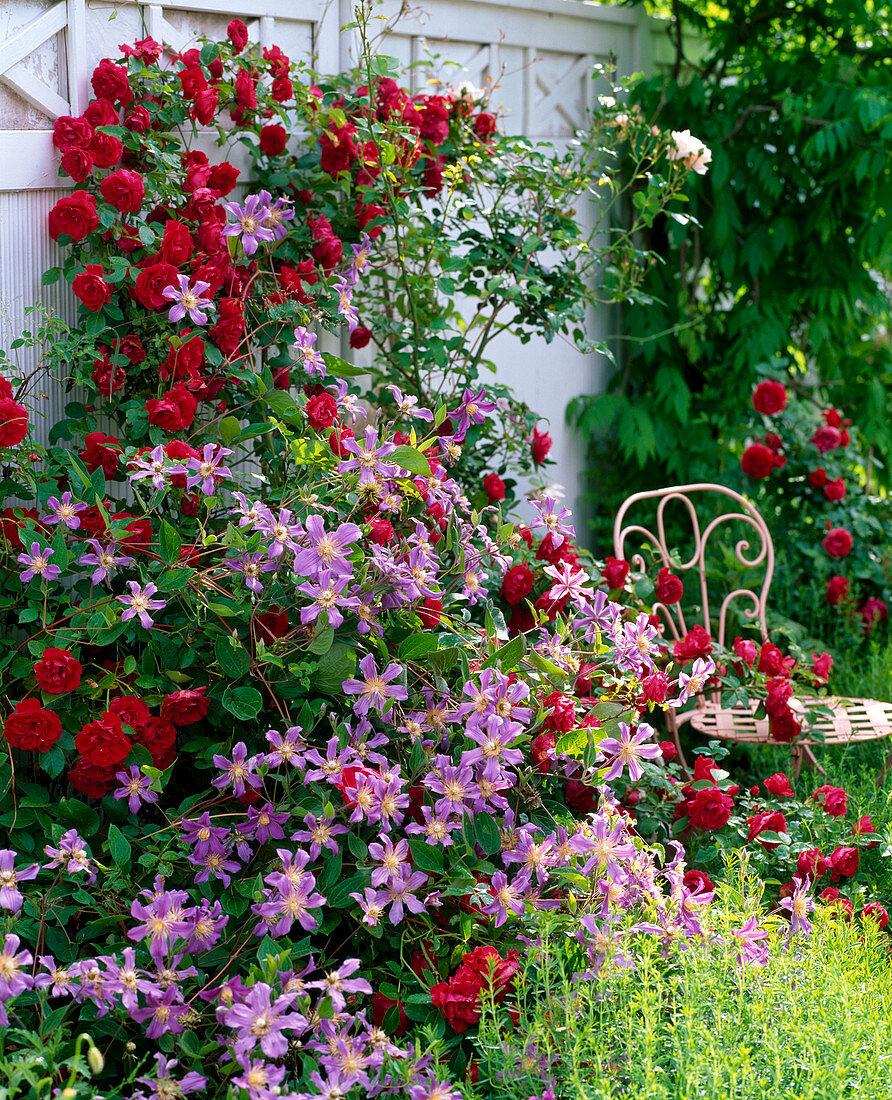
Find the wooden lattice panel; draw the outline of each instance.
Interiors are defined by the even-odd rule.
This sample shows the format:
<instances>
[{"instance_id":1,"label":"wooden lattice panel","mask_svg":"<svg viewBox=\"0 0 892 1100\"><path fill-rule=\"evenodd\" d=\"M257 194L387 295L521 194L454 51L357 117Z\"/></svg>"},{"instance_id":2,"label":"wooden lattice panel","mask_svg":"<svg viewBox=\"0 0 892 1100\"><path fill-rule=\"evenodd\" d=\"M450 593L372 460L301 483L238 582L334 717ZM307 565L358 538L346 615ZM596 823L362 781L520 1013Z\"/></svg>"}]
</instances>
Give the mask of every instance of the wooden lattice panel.
<instances>
[{"instance_id":1,"label":"wooden lattice panel","mask_svg":"<svg viewBox=\"0 0 892 1100\"><path fill-rule=\"evenodd\" d=\"M818 706L828 707L833 713L832 717L820 716L813 724L813 728L823 733L821 738L802 737L792 744L800 745L841 744L874 740L892 735L892 704L871 699L829 698L805 698L801 700L806 710ZM724 740L752 743L782 744L769 737L769 723L767 719L756 719L752 710L745 707L724 708L715 703L706 702L693 713L690 725L699 732Z\"/></svg>"}]
</instances>

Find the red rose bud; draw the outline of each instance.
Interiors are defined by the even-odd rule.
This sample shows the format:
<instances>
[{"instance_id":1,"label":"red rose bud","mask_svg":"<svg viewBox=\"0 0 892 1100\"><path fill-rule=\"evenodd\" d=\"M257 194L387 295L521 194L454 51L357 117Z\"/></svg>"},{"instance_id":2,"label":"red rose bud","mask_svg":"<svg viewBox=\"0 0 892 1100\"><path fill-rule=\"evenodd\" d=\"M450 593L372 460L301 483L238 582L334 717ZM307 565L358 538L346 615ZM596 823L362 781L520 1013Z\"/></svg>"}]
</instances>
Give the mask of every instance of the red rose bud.
<instances>
[{"instance_id":1,"label":"red rose bud","mask_svg":"<svg viewBox=\"0 0 892 1100\"><path fill-rule=\"evenodd\" d=\"M677 748L673 742L669 741L662 741L659 744L663 760L667 763L672 761L678 754Z\"/></svg>"},{"instance_id":2,"label":"red rose bud","mask_svg":"<svg viewBox=\"0 0 892 1100\"><path fill-rule=\"evenodd\" d=\"M833 575L828 582L825 595L826 602L832 606L837 606L848 596L850 589L850 582L846 577L839 575Z\"/></svg>"},{"instance_id":3,"label":"red rose bud","mask_svg":"<svg viewBox=\"0 0 892 1100\"><path fill-rule=\"evenodd\" d=\"M655 670L642 680L641 684L642 692L648 702L658 704L662 704L665 700L668 692L669 682L665 674L659 670Z\"/></svg>"},{"instance_id":4,"label":"red rose bud","mask_svg":"<svg viewBox=\"0 0 892 1100\"><path fill-rule=\"evenodd\" d=\"M440 623L443 606L440 600L433 598L427 598L416 610L423 626L427 629L432 629Z\"/></svg>"},{"instance_id":5,"label":"red rose bud","mask_svg":"<svg viewBox=\"0 0 892 1100\"><path fill-rule=\"evenodd\" d=\"M366 326L358 325L350 335L349 340L350 347L354 349L359 350L367 346L371 339L372 333Z\"/></svg>"},{"instance_id":6,"label":"red rose bud","mask_svg":"<svg viewBox=\"0 0 892 1100\"><path fill-rule=\"evenodd\" d=\"M619 559L608 556L605 560L605 565L601 572L601 576L607 583L610 589L618 589L623 587L630 571L630 564L623 559Z\"/></svg>"},{"instance_id":7,"label":"red rose bud","mask_svg":"<svg viewBox=\"0 0 892 1100\"><path fill-rule=\"evenodd\" d=\"M875 921L879 929L885 929L889 923L889 915L883 906L877 902L871 902L864 907L861 914L862 922L865 918Z\"/></svg>"},{"instance_id":8,"label":"red rose bud","mask_svg":"<svg viewBox=\"0 0 892 1100\"><path fill-rule=\"evenodd\" d=\"M328 390L309 398L305 407L307 418L311 427L320 432L330 429L337 419L338 409L336 398Z\"/></svg>"},{"instance_id":9,"label":"red rose bud","mask_svg":"<svg viewBox=\"0 0 892 1100\"><path fill-rule=\"evenodd\" d=\"M828 684L830 673L833 663L833 659L831 655L825 652L821 654L813 653L813 674L816 680L820 684Z\"/></svg>"}]
</instances>

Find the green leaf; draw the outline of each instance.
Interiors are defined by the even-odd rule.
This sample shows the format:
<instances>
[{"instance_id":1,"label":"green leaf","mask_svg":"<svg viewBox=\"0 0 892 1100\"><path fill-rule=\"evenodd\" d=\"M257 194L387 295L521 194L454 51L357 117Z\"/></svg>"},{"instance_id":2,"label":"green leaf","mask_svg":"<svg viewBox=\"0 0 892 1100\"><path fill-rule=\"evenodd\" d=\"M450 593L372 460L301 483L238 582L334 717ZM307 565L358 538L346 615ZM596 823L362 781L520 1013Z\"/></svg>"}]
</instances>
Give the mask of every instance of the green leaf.
<instances>
[{"instance_id":1,"label":"green leaf","mask_svg":"<svg viewBox=\"0 0 892 1100\"><path fill-rule=\"evenodd\" d=\"M230 686L225 690L221 700L223 707L237 718L244 721L255 719L263 707L263 700L259 691L249 686L234 687Z\"/></svg>"},{"instance_id":2,"label":"green leaf","mask_svg":"<svg viewBox=\"0 0 892 1100\"><path fill-rule=\"evenodd\" d=\"M76 826L81 833L94 832L99 823L99 815L96 810L76 798L63 798L58 802L59 817Z\"/></svg>"},{"instance_id":3,"label":"green leaf","mask_svg":"<svg viewBox=\"0 0 892 1100\"><path fill-rule=\"evenodd\" d=\"M314 686L318 691L331 695L342 695L342 682L352 677L356 667L356 653L353 648L342 642L335 642L329 650L321 657L314 681Z\"/></svg>"},{"instance_id":4,"label":"green leaf","mask_svg":"<svg viewBox=\"0 0 892 1100\"><path fill-rule=\"evenodd\" d=\"M232 679L238 679L250 671L251 665L250 656L240 644L231 638L225 639L221 638L216 641L214 647L215 657L223 672Z\"/></svg>"},{"instance_id":5,"label":"green leaf","mask_svg":"<svg viewBox=\"0 0 892 1100\"><path fill-rule=\"evenodd\" d=\"M405 445L400 445L387 457L386 461L396 463L401 467L413 474L429 477L431 473L430 462L424 454L415 448Z\"/></svg>"},{"instance_id":6,"label":"green leaf","mask_svg":"<svg viewBox=\"0 0 892 1100\"><path fill-rule=\"evenodd\" d=\"M526 650L525 638L523 634L519 634L511 639L485 660L482 667L497 667L504 672L508 672L517 667Z\"/></svg>"},{"instance_id":7,"label":"green leaf","mask_svg":"<svg viewBox=\"0 0 892 1100\"><path fill-rule=\"evenodd\" d=\"M119 828L115 824L110 824L108 830L108 841L111 854L116 865L122 867L129 867L132 859L131 845Z\"/></svg>"},{"instance_id":8,"label":"green leaf","mask_svg":"<svg viewBox=\"0 0 892 1100\"><path fill-rule=\"evenodd\" d=\"M349 893L357 893L362 894L363 889L369 885L369 878L367 873L358 873L350 878L336 883L326 896L327 904L334 909L342 909L347 908L355 904Z\"/></svg>"},{"instance_id":9,"label":"green leaf","mask_svg":"<svg viewBox=\"0 0 892 1100\"><path fill-rule=\"evenodd\" d=\"M322 357L328 371L338 376L343 378L360 376L364 374L368 373L367 369L348 363L339 357L329 353L323 353Z\"/></svg>"},{"instance_id":10,"label":"green leaf","mask_svg":"<svg viewBox=\"0 0 892 1100\"><path fill-rule=\"evenodd\" d=\"M488 855L495 855L501 849L501 838L496 820L488 814L477 814L474 821L474 833L477 845Z\"/></svg>"},{"instance_id":11,"label":"green leaf","mask_svg":"<svg viewBox=\"0 0 892 1100\"><path fill-rule=\"evenodd\" d=\"M164 563L170 566L178 561L182 545L181 539L177 532L167 521L163 521L160 530L160 555Z\"/></svg>"},{"instance_id":12,"label":"green leaf","mask_svg":"<svg viewBox=\"0 0 892 1100\"><path fill-rule=\"evenodd\" d=\"M412 856L413 865L416 869L428 874L438 874L442 872L444 867L444 855L443 850L440 846L431 844L419 837L409 838L409 845Z\"/></svg>"},{"instance_id":13,"label":"green leaf","mask_svg":"<svg viewBox=\"0 0 892 1100\"><path fill-rule=\"evenodd\" d=\"M399 643L398 654L401 659L408 660L418 658L438 651L438 639L436 635L427 632L411 635Z\"/></svg>"},{"instance_id":14,"label":"green leaf","mask_svg":"<svg viewBox=\"0 0 892 1100\"><path fill-rule=\"evenodd\" d=\"M241 426L239 420L233 416L226 416L220 422L220 433L223 444L227 447L240 435Z\"/></svg>"},{"instance_id":15,"label":"green leaf","mask_svg":"<svg viewBox=\"0 0 892 1100\"><path fill-rule=\"evenodd\" d=\"M313 654L319 656L323 656L331 649L334 639L334 628L327 624L313 639L308 647L308 651Z\"/></svg>"},{"instance_id":16,"label":"green leaf","mask_svg":"<svg viewBox=\"0 0 892 1100\"><path fill-rule=\"evenodd\" d=\"M263 400L276 418L288 422L295 423L300 420L300 411L293 397L284 390L271 389L263 395Z\"/></svg>"}]
</instances>

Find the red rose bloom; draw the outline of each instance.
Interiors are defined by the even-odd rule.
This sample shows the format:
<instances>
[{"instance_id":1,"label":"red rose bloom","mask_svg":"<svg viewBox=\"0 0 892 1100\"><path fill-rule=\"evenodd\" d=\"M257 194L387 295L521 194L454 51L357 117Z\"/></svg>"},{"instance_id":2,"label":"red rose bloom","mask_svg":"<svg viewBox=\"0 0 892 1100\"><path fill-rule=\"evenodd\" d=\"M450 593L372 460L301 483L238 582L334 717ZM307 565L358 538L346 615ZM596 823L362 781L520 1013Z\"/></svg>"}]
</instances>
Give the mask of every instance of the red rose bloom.
<instances>
[{"instance_id":1,"label":"red rose bloom","mask_svg":"<svg viewBox=\"0 0 892 1100\"><path fill-rule=\"evenodd\" d=\"M659 570L656 586L656 597L658 601L666 605L671 605L679 602L684 594L683 583L678 576L674 575L667 566Z\"/></svg>"},{"instance_id":2,"label":"red rose bloom","mask_svg":"<svg viewBox=\"0 0 892 1100\"><path fill-rule=\"evenodd\" d=\"M784 657L780 649L772 643L764 642L761 647L759 656L758 671L772 677L776 676L789 677L795 666L795 659L791 657Z\"/></svg>"},{"instance_id":3,"label":"red rose bloom","mask_svg":"<svg viewBox=\"0 0 892 1100\"><path fill-rule=\"evenodd\" d=\"M823 540L822 545L826 553L832 558L844 558L851 552L853 545L853 538L850 532L844 528L836 527L828 531Z\"/></svg>"},{"instance_id":4,"label":"red rose bloom","mask_svg":"<svg viewBox=\"0 0 892 1100\"><path fill-rule=\"evenodd\" d=\"M560 733L565 733L574 728L576 721L575 707L572 699L560 692L556 691L548 695L543 701L543 706L549 708L544 720L542 729L554 730Z\"/></svg>"},{"instance_id":5,"label":"red rose bloom","mask_svg":"<svg viewBox=\"0 0 892 1100\"><path fill-rule=\"evenodd\" d=\"M320 215L316 218L309 218L307 223L311 231L314 243L312 249L313 257L328 275L341 261L343 254L343 250L341 242L333 232L331 225L325 217Z\"/></svg>"},{"instance_id":6,"label":"red rose bloom","mask_svg":"<svg viewBox=\"0 0 892 1100\"><path fill-rule=\"evenodd\" d=\"M92 764L82 758L69 772L68 776L69 784L76 790L91 798L100 799L106 795L114 783L117 766L102 767Z\"/></svg>"},{"instance_id":7,"label":"red rose bloom","mask_svg":"<svg viewBox=\"0 0 892 1100\"><path fill-rule=\"evenodd\" d=\"M82 182L89 176L93 168L93 157L89 150L72 149L63 153L60 160L62 170L75 181Z\"/></svg>"},{"instance_id":8,"label":"red rose bloom","mask_svg":"<svg viewBox=\"0 0 892 1100\"><path fill-rule=\"evenodd\" d=\"M199 721L205 717L208 711L210 701L204 697L205 687L191 689L179 689L168 695L161 704L160 712L162 718L178 727L192 724Z\"/></svg>"},{"instance_id":9,"label":"red rose bloom","mask_svg":"<svg viewBox=\"0 0 892 1100\"><path fill-rule=\"evenodd\" d=\"M505 485L502 479L496 473L489 473L483 479L483 488L487 495L489 502L494 503L505 499Z\"/></svg>"},{"instance_id":10,"label":"red rose bloom","mask_svg":"<svg viewBox=\"0 0 892 1100\"><path fill-rule=\"evenodd\" d=\"M34 697L20 701L4 723L3 732L8 744L13 748L43 753L52 748L61 736L62 730L61 722L57 714L42 707L39 700Z\"/></svg>"},{"instance_id":11,"label":"red rose bloom","mask_svg":"<svg viewBox=\"0 0 892 1100\"><path fill-rule=\"evenodd\" d=\"M764 780L764 786L769 793L777 797L792 797L794 793L790 785L789 779L785 773L775 773Z\"/></svg>"},{"instance_id":12,"label":"red rose bloom","mask_svg":"<svg viewBox=\"0 0 892 1100\"><path fill-rule=\"evenodd\" d=\"M871 597L865 601L859 611L862 621L864 635L869 634L878 622L884 621L888 621L888 608L885 601L877 597Z\"/></svg>"},{"instance_id":13,"label":"red rose bloom","mask_svg":"<svg viewBox=\"0 0 892 1100\"><path fill-rule=\"evenodd\" d=\"M839 575L833 575L828 582L825 595L826 602L832 606L837 606L848 596L850 588L850 582L846 577Z\"/></svg>"},{"instance_id":14,"label":"red rose bloom","mask_svg":"<svg viewBox=\"0 0 892 1100\"><path fill-rule=\"evenodd\" d=\"M61 235L66 235L76 242L82 240L97 228L99 224L95 198L86 191L76 191L71 195L60 199L51 210L48 216L49 232L51 237L58 241Z\"/></svg>"},{"instance_id":15,"label":"red rose bloom","mask_svg":"<svg viewBox=\"0 0 892 1100\"><path fill-rule=\"evenodd\" d=\"M823 875L829 867L829 861L816 847L800 853L797 859L797 869L800 874L812 880Z\"/></svg>"},{"instance_id":16,"label":"red rose bloom","mask_svg":"<svg viewBox=\"0 0 892 1100\"><path fill-rule=\"evenodd\" d=\"M151 716L147 705L139 697L124 695L111 700L109 704L109 711L118 716L122 723L136 732L150 720Z\"/></svg>"},{"instance_id":17,"label":"red rose bloom","mask_svg":"<svg viewBox=\"0 0 892 1100\"><path fill-rule=\"evenodd\" d=\"M839 478L828 482L823 488L824 494L828 501L833 502L837 502L845 498L846 494L846 486L843 478Z\"/></svg>"},{"instance_id":18,"label":"red rose bloom","mask_svg":"<svg viewBox=\"0 0 892 1100\"><path fill-rule=\"evenodd\" d=\"M147 133L151 125L151 116L147 108L141 105L135 105L128 110L124 117L124 126L133 133L143 134Z\"/></svg>"},{"instance_id":19,"label":"red rose bloom","mask_svg":"<svg viewBox=\"0 0 892 1100\"><path fill-rule=\"evenodd\" d=\"M10 447L18 445L28 433L28 413L26 409L9 398L0 396L0 447Z\"/></svg>"},{"instance_id":20,"label":"red rose bloom","mask_svg":"<svg viewBox=\"0 0 892 1100\"><path fill-rule=\"evenodd\" d=\"M482 142L487 142L496 129L496 120L495 116L488 112L480 112L474 120L474 128L477 136Z\"/></svg>"},{"instance_id":21,"label":"red rose bloom","mask_svg":"<svg viewBox=\"0 0 892 1100\"><path fill-rule=\"evenodd\" d=\"M100 184L100 190L106 200L123 213L137 213L141 208L144 197L144 186L143 177L137 172L121 168L115 171L103 179Z\"/></svg>"},{"instance_id":22,"label":"red rose bloom","mask_svg":"<svg viewBox=\"0 0 892 1100\"><path fill-rule=\"evenodd\" d=\"M864 906L861 915L862 921L866 918L871 919L876 922L879 929L885 929L889 923L889 915L883 906L877 902L872 902Z\"/></svg>"},{"instance_id":23,"label":"red rose bloom","mask_svg":"<svg viewBox=\"0 0 892 1100\"><path fill-rule=\"evenodd\" d=\"M438 599L428 597L424 600L422 604L415 608L422 625L426 629L432 629L440 624L443 607L442 602Z\"/></svg>"},{"instance_id":24,"label":"red rose bloom","mask_svg":"<svg viewBox=\"0 0 892 1100\"><path fill-rule=\"evenodd\" d=\"M813 798L830 816L841 817L847 813L847 792L843 789L833 787L829 785L823 785L814 792Z\"/></svg>"},{"instance_id":25,"label":"red rose bloom","mask_svg":"<svg viewBox=\"0 0 892 1100\"><path fill-rule=\"evenodd\" d=\"M733 807L733 800L716 787L698 790L692 799L688 802L687 809L690 824L695 828L707 831L715 831L726 825L730 818Z\"/></svg>"},{"instance_id":26,"label":"red rose bloom","mask_svg":"<svg viewBox=\"0 0 892 1100\"><path fill-rule=\"evenodd\" d=\"M246 69L240 69L236 77L234 87L237 104L236 108L231 111L232 117L237 121L241 121L245 111L256 109L257 105L256 90L256 81Z\"/></svg>"},{"instance_id":27,"label":"red rose bloom","mask_svg":"<svg viewBox=\"0 0 892 1100\"><path fill-rule=\"evenodd\" d=\"M770 449L760 443L754 443L744 450L741 460L741 468L744 474L751 478L760 480L768 477L775 465L775 458Z\"/></svg>"},{"instance_id":28,"label":"red rose bloom","mask_svg":"<svg viewBox=\"0 0 892 1100\"><path fill-rule=\"evenodd\" d=\"M223 162L212 167L209 175L208 186L222 197L228 195L236 184L241 171L228 162Z\"/></svg>"},{"instance_id":29,"label":"red rose bloom","mask_svg":"<svg viewBox=\"0 0 892 1100\"><path fill-rule=\"evenodd\" d=\"M598 794L597 789L588 784L571 779L566 782L564 792L564 801L567 807L578 817L585 817L594 811L598 802Z\"/></svg>"},{"instance_id":30,"label":"red rose bloom","mask_svg":"<svg viewBox=\"0 0 892 1100\"><path fill-rule=\"evenodd\" d=\"M438 1007L449 1025L457 1032L463 1032L478 1021L481 1013L481 999L492 997L496 1003L500 1003L510 989L520 968L519 953L515 950L508 950L503 960L495 947L481 946L463 956L462 964L448 982L436 983L430 991L433 1004Z\"/></svg>"},{"instance_id":31,"label":"red rose bloom","mask_svg":"<svg viewBox=\"0 0 892 1100\"><path fill-rule=\"evenodd\" d=\"M683 886L695 893L708 892L714 891L714 886L710 878L705 872L695 869L690 869L684 875L682 881Z\"/></svg>"},{"instance_id":32,"label":"red rose bloom","mask_svg":"<svg viewBox=\"0 0 892 1100\"><path fill-rule=\"evenodd\" d=\"M511 605L517 604L532 592L534 581L534 574L526 563L520 563L507 570L503 579L500 591L502 597Z\"/></svg>"},{"instance_id":33,"label":"red rose bloom","mask_svg":"<svg viewBox=\"0 0 892 1100\"><path fill-rule=\"evenodd\" d=\"M159 717L149 717L145 723L135 729L137 742L145 747L151 755L154 767L164 770L172 764L176 756L176 728L169 722Z\"/></svg>"},{"instance_id":34,"label":"red rose bloom","mask_svg":"<svg viewBox=\"0 0 892 1100\"><path fill-rule=\"evenodd\" d=\"M307 418L311 427L320 432L330 429L337 419L338 408L336 399L328 390L309 398L305 407Z\"/></svg>"},{"instance_id":35,"label":"red rose bloom","mask_svg":"<svg viewBox=\"0 0 892 1100\"><path fill-rule=\"evenodd\" d=\"M696 758L693 775L694 781L703 781L708 780L714 782L713 771L717 769L718 765L714 759L701 753Z\"/></svg>"},{"instance_id":36,"label":"red rose bloom","mask_svg":"<svg viewBox=\"0 0 892 1100\"><path fill-rule=\"evenodd\" d=\"M733 644L733 648L735 655L749 667L753 667L759 651L756 643L750 640L746 640L736 637Z\"/></svg>"},{"instance_id":37,"label":"red rose bloom","mask_svg":"<svg viewBox=\"0 0 892 1100\"><path fill-rule=\"evenodd\" d=\"M55 120L53 131L53 144L63 154L75 150L84 151L88 149L92 141L94 133L93 127L87 119L83 117L61 116Z\"/></svg>"},{"instance_id":38,"label":"red rose bloom","mask_svg":"<svg viewBox=\"0 0 892 1100\"><path fill-rule=\"evenodd\" d=\"M682 638L675 641L673 649L673 655L675 659L684 662L709 655L713 650L713 644L710 634L699 624L690 629Z\"/></svg>"},{"instance_id":39,"label":"red rose bloom","mask_svg":"<svg viewBox=\"0 0 892 1100\"><path fill-rule=\"evenodd\" d=\"M859 866L859 853L857 848L840 846L830 853L829 860L832 873L840 877L851 877L855 875Z\"/></svg>"},{"instance_id":40,"label":"red rose bloom","mask_svg":"<svg viewBox=\"0 0 892 1100\"><path fill-rule=\"evenodd\" d=\"M174 432L188 429L192 425L197 407L197 402L195 398L182 382L178 382L169 392L159 399L151 399L146 402L146 407L149 423L157 425L167 432Z\"/></svg>"},{"instance_id":41,"label":"red rose bloom","mask_svg":"<svg viewBox=\"0 0 892 1100\"><path fill-rule=\"evenodd\" d=\"M386 545L392 541L394 537L394 529L392 524L386 519L382 517L375 517L370 522L369 542L379 545Z\"/></svg>"},{"instance_id":42,"label":"red rose bloom","mask_svg":"<svg viewBox=\"0 0 892 1100\"><path fill-rule=\"evenodd\" d=\"M102 266L98 264L90 264L81 272L76 275L72 284L72 291L88 309L95 312L99 310L111 300L112 287L103 280L104 271Z\"/></svg>"},{"instance_id":43,"label":"red rose bloom","mask_svg":"<svg viewBox=\"0 0 892 1100\"><path fill-rule=\"evenodd\" d=\"M542 465L551 449L553 441L550 435L546 432L541 432L536 428L534 428L531 437L531 455L535 464Z\"/></svg>"},{"instance_id":44,"label":"red rose bloom","mask_svg":"<svg viewBox=\"0 0 892 1100\"><path fill-rule=\"evenodd\" d=\"M765 380L758 384L752 396L752 403L755 410L764 415L774 415L786 408L788 397L786 386L774 380Z\"/></svg>"},{"instance_id":45,"label":"red rose bloom","mask_svg":"<svg viewBox=\"0 0 892 1100\"><path fill-rule=\"evenodd\" d=\"M132 98L132 93L129 85L127 69L106 58L102 60L93 72L91 79L91 85L97 98L103 98L114 104L128 104Z\"/></svg>"},{"instance_id":46,"label":"red rose bloom","mask_svg":"<svg viewBox=\"0 0 892 1100\"><path fill-rule=\"evenodd\" d=\"M246 47L248 40L248 33L246 25L240 20L236 18L227 25L227 35L232 45L234 54L240 54Z\"/></svg>"},{"instance_id":47,"label":"red rose bloom","mask_svg":"<svg viewBox=\"0 0 892 1100\"><path fill-rule=\"evenodd\" d=\"M287 612L274 605L264 612L257 614L254 618L258 638L268 645L273 643L277 640L286 636L290 630L290 625Z\"/></svg>"},{"instance_id":48,"label":"red rose bloom","mask_svg":"<svg viewBox=\"0 0 892 1100\"><path fill-rule=\"evenodd\" d=\"M85 448L79 454L87 468L91 473L101 466L107 480L115 479L119 468L119 459L122 449L118 439L98 431L88 433L84 438Z\"/></svg>"},{"instance_id":49,"label":"red rose bloom","mask_svg":"<svg viewBox=\"0 0 892 1100\"><path fill-rule=\"evenodd\" d=\"M282 125L270 124L261 128L259 139L259 145L262 152L270 156L278 156L285 150L287 141L287 133Z\"/></svg>"},{"instance_id":50,"label":"red rose bloom","mask_svg":"<svg viewBox=\"0 0 892 1100\"><path fill-rule=\"evenodd\" d=\"M73 691L80 685L82 676L82 665L72 656L71 651L50 647L43 651L40 659L34 666L33 671L37 682L42 691L52 694L63 694Z\"/></svg>"},{"instance_id":51,"label":"red rose bloom","mask_svg":"<svg viewBox=\"0 0 892 1100\"><path fill-rule=\"evenodd\" d=\"M871 820L870 815L864 815L855 822L852 827L852 832L854 836L866 835L876 833L876 829ZM867 847L875 846L872 844Z\"/></svg>"},{"instance_id":52,"label":"red rose bloom","mask_svg":"<svg viewBox=\"0 0 892 1100\"><path fill-rule=\"evenodd\" d=\"M752 841L757 838L763 833L768 831L782 834L786 834L786 819L782 813L775 811L765 811L748 818L747 823L749 827L748 841ZM760 841L758 842L767 850L773 850L778 847L778 842Z\"/></svg>"},{"instance_id":53,"label":"red rose bloom","mask_svg":"<svg viewBox=\"0 0 892 1100\"><path fill-rule=\"evenodd\" d=\"M842 442L840 431L833 427L825 425L817 430L811 440L811 443L816 447L820 454L826 453L839 447Z\"/></svg>"},{"instance_id":54,"label":"red rose bloom","mask_svg":"<svg viewBox=\"0 0 892 1100\"><path fill-rule=\"evenodd\" d=\"M819 467L809 473L808 478L811 485L815 488L823 488L828 482L828 476L823 467Z\"/></svg>"},{"instance_id":55,"label":"red rose bloom","mask_svg":"<svg viewBox=\"0 0 892 1100\"><path fill-rule=\"evenodd\" d=\"M168 300L164 298L162 292L167 286L176 285L178 272L176 267L166 262L160 262L152 265L142 270L136 279L133 290L134 296L146 309L158 309L170 306Z\"/></svg>"},{"instance_id":56,"label":"red rose bloom","mask_svg":"<svg viewBox=\"0 0 892 1100\"><path fill-rule=\"evenodd\" d=\"M813 653L813 674L816 680L820 684L828 684L830 673L833 663L833 659L831 655L825 652L821 654Z\"/></svg>"},{"instance_id":57,"label":"red rose bloom","mask_svg":"<svg viewBox=\"0 0 892 1100\"><path fill-rule=\"evenodd\" d=\"M644 698L649 702L660 704L664 702L668 692L669 682L665 674L658 670L654 670L641 681L641 687Z\"/></svg>"},{"instance_id":58,"label":"red rose bloom","mask_svg":"<svg viewBox=\"0 0 892 1100\"><path fill-rule=\"evenodd\" d=\"M202 125L207 126L212 123L216 114L219 102L219 93L217 87L210 87L199 90L196 94L189 110L190 117Z\"/></svg>"},{"instance_id":59,"label":"red rose bloom","mask_svg":"<svg viewBox=\"0 0 892 1100\"><path fill-rule=\"evenodd\" d=\"M661 741L659 744L663 760L667 763L672 761L677 756L678 752L677 748L673 742L669 741Z\"/></svg>"},{"instance_id":60,"label":"red rose bloom","mask_svg":"<svg viewBox=\"0 0 892 1100\"><path fill-rule=\"evenodd\" d=\"M608 556L605 560L605 565L601 572L601 576L607 583L609 589L617 589L623 587L630 571L630 565L627 561Z\"/></svg>"},{"instance_id":61,"label":"red rose bloom","mask_svg":"<svg viewBox=\"0 0 892 1100\"><path fill-rule=\"evenodd\" d=\"M87 724L78 732L75 738L76 748L87 763L100 767L111 767L121 763L128 755L132 747L132 742L124 730L120 718L111 711L106 711L99 720Z\"/></svg>"},{"instance_id":62,"label":"red rose bloom","mask_svg":"<svg viewBox=\"0 0 892 1100\"><path fill-rule=\"evenodd\" d=\"M328 439L329 447L334 454L341 458L345 458L349 453L344 447L344 441L355 438L353 430L345 426L340 427L331 432Z\"/></svg>"},{"instance_id":63,"label":"red rose bloom","mask_svg":"<svg viewBox=\"0 0 892 1100\"><path fill-rule=\"evenodd\" d=\"M508 631L512 637L522 633L526 633L535 627L535 618L532 612L527 605L518 603L513 607L507 623Z\"/></svg>"}]
</instances>

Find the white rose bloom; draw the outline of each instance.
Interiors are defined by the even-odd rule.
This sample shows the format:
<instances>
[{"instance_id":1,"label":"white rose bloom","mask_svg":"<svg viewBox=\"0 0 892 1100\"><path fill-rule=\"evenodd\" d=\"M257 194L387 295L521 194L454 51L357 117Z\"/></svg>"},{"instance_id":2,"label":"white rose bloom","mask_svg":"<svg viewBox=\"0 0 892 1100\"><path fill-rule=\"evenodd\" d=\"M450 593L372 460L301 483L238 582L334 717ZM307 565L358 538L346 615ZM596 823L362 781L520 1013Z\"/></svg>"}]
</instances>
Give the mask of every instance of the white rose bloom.
<instances>
[{"instance_id":1,"label":"white rose bloom","mask_svg":"<svg viewBox=\"0 0 892 1100\"><path fill-rule=\"evenodd\" d=\"M693 136L689 130L671 132L671 138L674 148L670 148L667 154L669 160L676 161L682 161L686 167L701 175L705 174L712 157L711 150L699 139Z\"/></svg>"}]
</instances>

